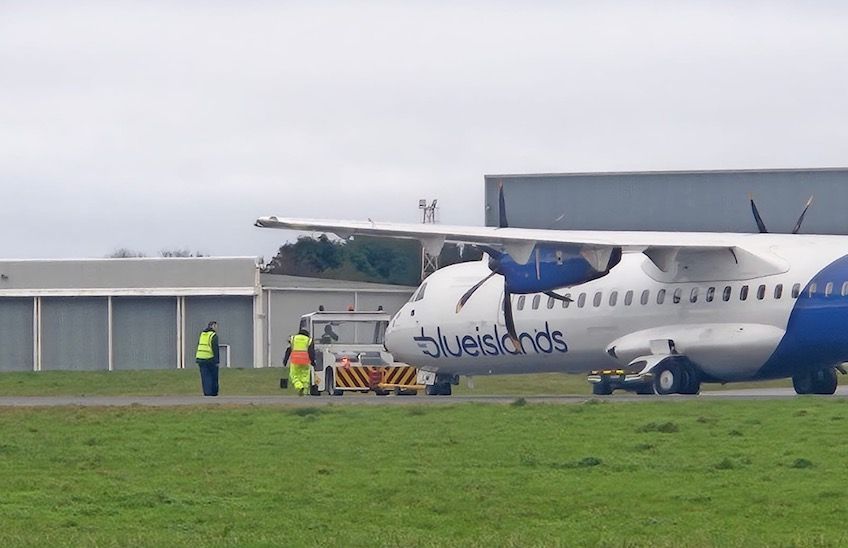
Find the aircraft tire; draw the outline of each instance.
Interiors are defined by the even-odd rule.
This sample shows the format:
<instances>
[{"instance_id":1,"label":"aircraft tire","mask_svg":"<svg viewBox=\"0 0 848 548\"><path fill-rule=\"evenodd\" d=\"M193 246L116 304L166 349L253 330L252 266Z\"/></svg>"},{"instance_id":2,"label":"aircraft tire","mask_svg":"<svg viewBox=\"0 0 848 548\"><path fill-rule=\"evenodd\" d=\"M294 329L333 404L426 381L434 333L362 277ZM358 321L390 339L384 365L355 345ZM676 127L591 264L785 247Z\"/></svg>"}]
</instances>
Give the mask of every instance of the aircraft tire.
<instances>
[{"instance_id":1,"label":"aircraft tire","mask_svg":"<svg viewBox=\"0 0 848 548\"><path fill-rule=\"evenodd\" d=\"M835 368L826 368L817 371L812 374L812 393L823 395L831 395L835 393L838 384L837 375Z\"/></svg>"},{"instance_id":2,"label":"aircraft tire","mask_svg":"<svg viewBox=\"0 0 848 548\"><path fill-rule=\"evenodd\" d=\"M592 391L593 395L610 395L614 392L607 381L603 381L592 385Z\"/></svg>"},{"instance_id":3,"label":"aircraft tire","mask_svg":"<svg viewBox=\"0 0 848 548\"><path fill-rule=\"evenodd\" d=\"M792 377L793 387L797 395L811 394L813 390L813 376L809 371L796 374Z\"/></svg>"},{"instance_id":4,"label":"aircraft tire","mask_svg":"<svg viewBox=\"0 0 848 548\"><path fill-rule=\"evenodd\" d=\"M678 393L689 395L696 395L700 392L701 382L698 373L693 367L684 365L680 367L684 372L684 380Z\"/></svg>"},{"instance_id":5,"label":"aircraft tire","mask_svg":"<svg viewBox=\"0 0 848 548\"><path fill-rule=\"evenodd\" d=\"M451 395L452 389L450 383L436 383L432 385L427 385L425 388L425 395Z\"/></svg>"},{"instance_id":6,"label":"aircraft tire","mask_svg":"<svg viewBox=\"0 0 848 548\"><path fill-rule=\"evenodd\" d=\"M671 360L665 360L656 366L654 370L654 387L657 394L664 395L679 393L686 377L681 366L678 362Z\"/></svg>"},{"instance_id":7,"label":"aircraft tire","mask_svg":"<svg viewBox=\"0 0 848 548\"><path fill-rule=\"evenodd\" d=\"M648 383L636 389L636 395L654 395L655 393L654 387L653 383Z\"/></svg>"}]
</instances>

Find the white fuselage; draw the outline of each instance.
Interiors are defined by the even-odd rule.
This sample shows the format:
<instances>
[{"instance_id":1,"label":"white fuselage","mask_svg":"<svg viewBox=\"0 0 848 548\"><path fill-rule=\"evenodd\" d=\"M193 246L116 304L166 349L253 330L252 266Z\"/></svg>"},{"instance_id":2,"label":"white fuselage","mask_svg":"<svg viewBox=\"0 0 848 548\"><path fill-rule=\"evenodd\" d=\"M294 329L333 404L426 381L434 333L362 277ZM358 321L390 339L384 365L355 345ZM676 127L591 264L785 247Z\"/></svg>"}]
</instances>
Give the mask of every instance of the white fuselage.
<instances>
[{"instance_id":1,"label":"white fuselage","mask_svg":"<svg viewBox=\"0 0 848 548\"><path fill-rule=\"evenodd\" d=\"M708 377L717 380L739 380L756 377L786 335L788 323L799 296L805 291L825 292L825 287L812 287L811 280L826 267L848 254L848 236L743 235L746 249L773 257L771 275L748 275L744 271L718 279L697 275L697 264L688 277L684 271L669 277L642 253L625 253L620 263L603 278L556 291L574 300L567 304L542 294L512 295L515 326L524 350L517 351L507 337L502 309L503 279L496 275L478 290L458 314L455 310L457 301L469 288L490 273L486 261L448 266L431 275L394 317L386 335L386 346L396 359L430 370L465 375L542 372L580 372L623 364L652 351L652 341L673 339L678 351L690 357ZM848 272L843 279L831 279L828 297L842 298L848 290Z\"/></svg>"}]
</instances>

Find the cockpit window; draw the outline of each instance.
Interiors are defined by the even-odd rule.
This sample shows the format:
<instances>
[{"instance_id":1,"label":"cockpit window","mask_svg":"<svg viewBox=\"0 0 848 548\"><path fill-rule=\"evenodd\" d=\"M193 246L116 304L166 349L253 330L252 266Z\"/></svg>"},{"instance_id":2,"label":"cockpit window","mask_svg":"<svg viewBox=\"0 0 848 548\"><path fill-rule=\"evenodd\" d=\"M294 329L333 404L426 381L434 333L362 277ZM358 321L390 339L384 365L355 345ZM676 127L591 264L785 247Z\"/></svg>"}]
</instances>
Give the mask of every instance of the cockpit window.
<instances>
[{"instance_id":1,"label":"cockpit window","mask_svg":"<svg viewBox=\"0 0 848 548\"><path fill-rule=\"evenodd\" d=\"M424 297L427 284L423 283L414 295L412 301L419 301L423 299Z\"/></svg>"}]
</instances>

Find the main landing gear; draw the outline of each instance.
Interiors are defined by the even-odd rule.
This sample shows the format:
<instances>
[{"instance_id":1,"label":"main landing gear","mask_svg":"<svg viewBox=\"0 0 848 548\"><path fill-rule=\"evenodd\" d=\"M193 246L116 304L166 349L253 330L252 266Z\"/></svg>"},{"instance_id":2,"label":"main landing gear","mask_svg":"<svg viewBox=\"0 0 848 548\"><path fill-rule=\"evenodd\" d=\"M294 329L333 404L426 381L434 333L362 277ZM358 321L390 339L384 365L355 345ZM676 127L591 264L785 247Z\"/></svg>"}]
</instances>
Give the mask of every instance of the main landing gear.
<instances>
[{"instance_id":1,"label":"main landing gear","mask_svg":"<svg viewBox=\"0 0 848 548\"><path fill-rule=\"evenodd\" d=\"M837 370L834 368L826 368L813 371L808 371L799 373L792 377L793 382L793 386L797 394L810 394L831 395L835 393L837 386Z\"/></svg>"},{"instance_id":2,"label":"main landing gear","mask_svg":"<svg viewBox=\"0 0 848 548\"><path fill-rule=\"evenodd\" d=\"M685 359L675 359L669 358L656 365L653 370L654 378L654 388L657 394L663 395L674 394L681 394L694 395L699 393L701 382L698 371Z\"/></svg>"},{"instance_id":3,"label":"main landing gear","mask_svg":"<svg viewBox=\"0 0 848 548\"><path fill-rule=\"evenodd\" d=\"M454 375L447 375L437 374L434 384L425 386L425 395L439 395L450 396L452 393L452 385L458 383L458 377Z\"/></svg>"}]
</instances>

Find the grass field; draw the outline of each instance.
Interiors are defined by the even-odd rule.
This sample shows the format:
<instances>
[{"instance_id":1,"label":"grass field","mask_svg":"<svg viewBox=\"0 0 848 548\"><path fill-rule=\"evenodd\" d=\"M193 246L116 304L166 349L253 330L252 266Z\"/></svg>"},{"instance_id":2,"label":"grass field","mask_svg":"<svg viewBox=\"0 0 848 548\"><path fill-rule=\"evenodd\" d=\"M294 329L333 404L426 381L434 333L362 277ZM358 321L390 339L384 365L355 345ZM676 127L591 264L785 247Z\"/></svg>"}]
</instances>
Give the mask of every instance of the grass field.
<instances>
[{"instance_id":1,"label":"grass field","mask_svg":"<svg viewBox=\"0 0 848 548\"><path fill-rule=\"evenodd\" d=\"M195 367L184 370L162 370L95 372L54 371L33 373L0 373L0 396L23 396L78 395L107 396L130 395L142 396L165 395L195 395L200 393L199 375ZM474 377L472 389L465 378L454 390L454 394L481 394L532 395L591 394L591 388L584 375L551 373L545 374L486 376ZM221 395L271 395L288 393L279 389L279 378L288 374L286 369L273 368L269 369L224 369L220 370ZM791 386L791 380L766 382L720 385L703 384L703 390L751 387Z\"/></svg>"},{"instance_id":2,"label":"grass field","mask_svg":"<svg viewBox=\"0 0 848 548\"><path fill-rule=\"evenodd\" d=\"M447 406L280 408L249 407L0 409L0 546L279 546L283 545L402 546L462 545L467 546L599 545L604 546L836 546L848 544L843 512L847 502L845 461L846 403L841 399L809 397L774 401L712 401L695 399L612 404L598 402L559 406L526 404L520 398L511 405L466 404Z\"/></svg>"}]
</instances>

